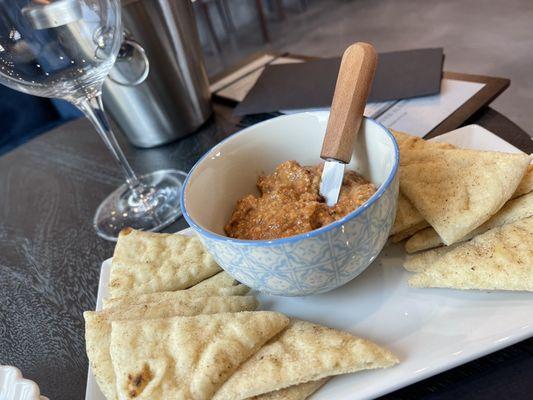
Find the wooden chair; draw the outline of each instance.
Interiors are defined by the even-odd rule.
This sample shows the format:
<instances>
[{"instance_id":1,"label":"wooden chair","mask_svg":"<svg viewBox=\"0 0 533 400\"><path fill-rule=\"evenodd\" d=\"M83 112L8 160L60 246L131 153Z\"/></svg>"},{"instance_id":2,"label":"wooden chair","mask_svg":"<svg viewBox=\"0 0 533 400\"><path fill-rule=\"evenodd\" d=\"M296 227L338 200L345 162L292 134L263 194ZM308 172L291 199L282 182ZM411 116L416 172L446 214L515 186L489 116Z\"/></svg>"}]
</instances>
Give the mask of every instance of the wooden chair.
<instances>
[{"instance_id":1,"label":"wooden chair","mask_svg":"<svg viewBox=\"0 0 533 400\"><path fill-rule=\"evenodd\" d=\"M219 13L222 17L224 10L221 11L222 5L218 0L191 0L194 4L196 1L200 8L205 20L208 30L217 52L221 52L221 47L209 12L209 7L208 3L214 2L216 5ZM226 30L226 20L223 16L222 19L224 22L224 27Z\"/></svg>"},{"instance_id":2,"label":"wooden chair","mask_svg":"<svg viewBox=\"0 0 533 400\"><path fill-rule=\"evenodd\" d=\"M208 28L211 37L217 52L221 52L221 46L214 27L209 8L210 4L214 5L221 19L224 29L227 33L236 31L230 8L228 4L228 0L190 0L193 2L197 2L199 4ZM264 42L270 43L270 36L268 28L266 14L263 3L263 0L255 0L255 4L257 13L258 21ZM274 0L268 4L274 5L274 11L280 20L284 20L286 17L282 0ZM300 0L300 10L304 12L307 8L307 0Z\"/></svg>"},{"instance_id":3,"label":"wooden chair","mask_svg":"<svg viewBox=\"0 0 533 400\"><path fill-rule=\"evenodd\" d=\"M278 19L283 20L287 17L286 16L283 4L283 0L274 0L275 7L275 11L278 17ZM308 4L307 0L300 0L300 10L301 12L305 12L307 10Z\"/></svg>"}]
</instances>

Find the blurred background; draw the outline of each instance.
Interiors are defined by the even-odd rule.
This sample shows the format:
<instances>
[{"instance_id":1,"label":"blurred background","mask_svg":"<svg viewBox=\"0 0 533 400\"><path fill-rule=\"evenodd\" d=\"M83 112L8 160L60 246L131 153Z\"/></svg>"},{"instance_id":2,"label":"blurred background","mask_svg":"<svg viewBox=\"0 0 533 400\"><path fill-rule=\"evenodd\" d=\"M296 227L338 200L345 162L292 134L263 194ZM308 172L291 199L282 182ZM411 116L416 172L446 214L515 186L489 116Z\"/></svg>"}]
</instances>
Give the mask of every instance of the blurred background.
<instances>
[{"instance_id":1,"label":"blurred background","mask_svg":"<svg viewBox=\"0 0 533 400\"><path fill-rule=\"evenodd\" d=\"M443 1L409 0L192 0L208 75L212 77L258 52L268 50L321 57L339 56L347 46L355 41L372 42L380 52L386 51L428 47L444 47L445 57L444 70L505 77L511 79L511 87L490 105L504 114L532 135L533 129L533 114L530 110L533 99L533 81L530 77L533 65L533 36L530 31L533 18L533 0L492 1L488 0L449 0ZM24 95L0 85L0 155L35 136L67 121L82 115L66 103Z\"/></svg>"}]
</instances>

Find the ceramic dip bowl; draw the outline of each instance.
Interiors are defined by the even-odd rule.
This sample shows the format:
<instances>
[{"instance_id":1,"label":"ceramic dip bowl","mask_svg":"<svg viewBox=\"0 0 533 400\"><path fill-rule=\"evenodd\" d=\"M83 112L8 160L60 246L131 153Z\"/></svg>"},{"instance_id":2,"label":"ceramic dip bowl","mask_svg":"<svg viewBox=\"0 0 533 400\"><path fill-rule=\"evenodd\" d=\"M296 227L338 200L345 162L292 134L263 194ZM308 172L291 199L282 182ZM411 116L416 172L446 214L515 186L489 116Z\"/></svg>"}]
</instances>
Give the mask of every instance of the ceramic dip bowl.
<instances>
[{"instance_id":1,"label":"ceramic dip bowl","mask_svg":"<svg viewBox=\"0 0 533 400\"><path fill-rule=\"evenodd\" d=\"M354 279L368 267L384 247L395 217L398 189L399 152L395 139L387 129L372 119L365 118L358 133L353 158L347 169L354 170L376 185L378 190L366 203L336 222L304 234L273 240L242 240L226 237L223 226L228 222L238 200L249 194L258 194L256 183L259 175L272 173L277 165L288 160L295 160L302 165L317 165L322 161L319 157L329 112L307 112L277 117L249 127L225 139L201 158L191 170L185 182L182 194L183 215L219 265L236 279L254 289L274 295L297 296L316 294L332 290Z\"/></svg>"}]
</instances>

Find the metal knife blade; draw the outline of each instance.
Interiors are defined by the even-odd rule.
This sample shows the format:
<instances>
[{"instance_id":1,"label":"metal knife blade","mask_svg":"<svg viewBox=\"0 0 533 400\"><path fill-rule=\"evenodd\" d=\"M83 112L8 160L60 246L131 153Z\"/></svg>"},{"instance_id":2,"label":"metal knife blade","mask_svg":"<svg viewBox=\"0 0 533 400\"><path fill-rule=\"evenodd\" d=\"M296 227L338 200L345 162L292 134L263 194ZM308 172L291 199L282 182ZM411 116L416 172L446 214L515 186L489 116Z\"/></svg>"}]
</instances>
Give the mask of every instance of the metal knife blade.
<instances>
[{"instance_id":1,"label":"metal knife blade","mask_svg":"<svg viewBox=\"0 0 533 400\"><path fill-rule=\"evenodd\" d=\"M324 166L321 178L320 187L320 193L325 199L328 206L333 207L337 203L344 174L345 164L336 160L326 160Z\"/></svg>"}]
</instances>

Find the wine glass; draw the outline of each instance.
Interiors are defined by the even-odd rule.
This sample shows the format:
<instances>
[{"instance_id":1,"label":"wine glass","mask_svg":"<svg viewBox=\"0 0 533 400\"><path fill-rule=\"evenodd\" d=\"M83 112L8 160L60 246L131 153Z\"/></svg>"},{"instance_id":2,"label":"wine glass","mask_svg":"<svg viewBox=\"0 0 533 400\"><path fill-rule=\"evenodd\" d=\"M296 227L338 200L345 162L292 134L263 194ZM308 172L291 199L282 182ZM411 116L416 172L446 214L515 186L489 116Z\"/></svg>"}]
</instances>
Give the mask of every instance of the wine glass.
<instances>
[{"instance_id":1,"label":"wine glass","mask_svg":"<svg viewBox=\"0 0 533 400\"><path fill-rule=\"evenodd\" d=\"M98 208L93 222L98 235L109 240L116 240L119 232L126 227L155 231L168 225L181 215L179 200L183 173L175 170L161 170L141 176L135 175L118 144L103 110L101 95L102 85L114 63L122 41L122 33L119 0L0 0L0 83L19 91L38 96L65 99L80 109L93 124L125 176L125 183L108 196Z\"/></svg>"}]
</instances>

